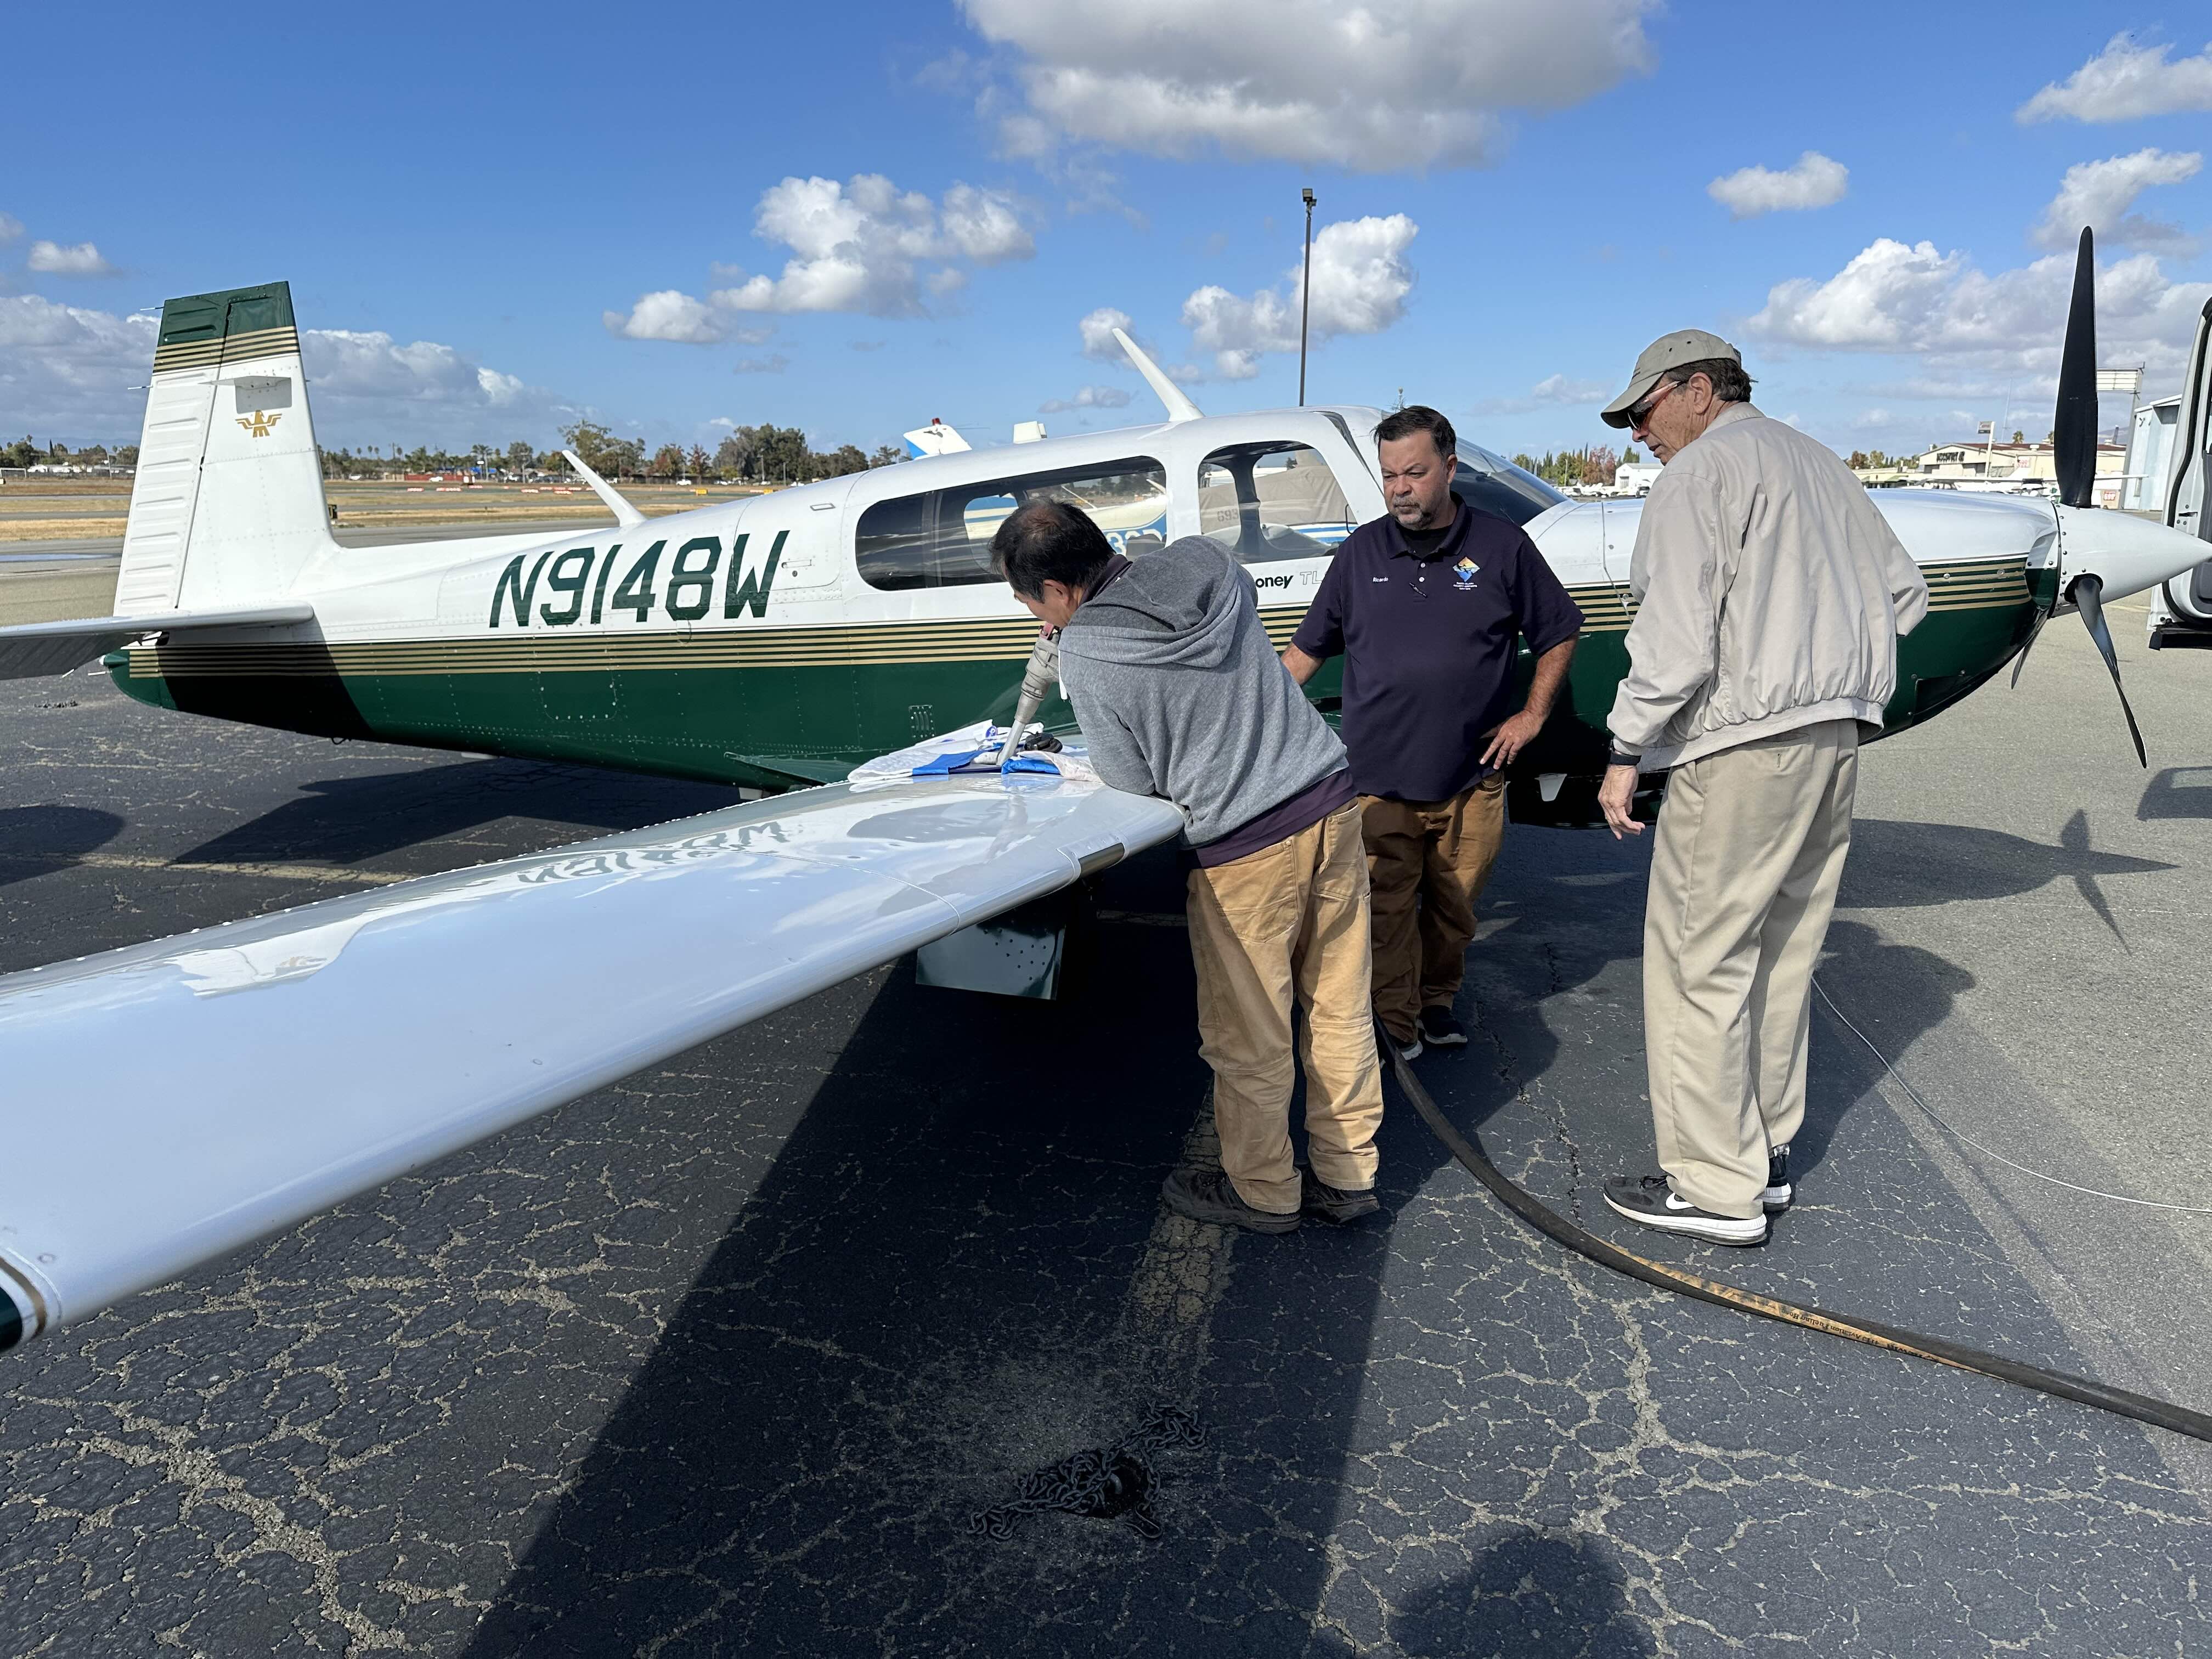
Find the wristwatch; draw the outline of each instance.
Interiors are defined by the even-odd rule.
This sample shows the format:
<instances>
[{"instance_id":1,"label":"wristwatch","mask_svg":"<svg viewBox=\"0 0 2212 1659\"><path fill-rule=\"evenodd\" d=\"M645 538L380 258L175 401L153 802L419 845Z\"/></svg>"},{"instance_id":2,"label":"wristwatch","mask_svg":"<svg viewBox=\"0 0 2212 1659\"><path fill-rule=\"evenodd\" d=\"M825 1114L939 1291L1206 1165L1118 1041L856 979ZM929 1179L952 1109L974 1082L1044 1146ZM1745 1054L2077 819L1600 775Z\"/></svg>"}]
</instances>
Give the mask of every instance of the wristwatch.
<instances>
[{"instance_id":1,"label":"wristwatch","mask_svg":"<svg viewBox=\"0 0 2212 1659\"><path fill-rule=\"evenodd\" d=\"M1625 754L1617 749L1610 749L1607 763L1610 767L1625 766L1640 768L1640 755Z\"/></svg>"}]
</instances>

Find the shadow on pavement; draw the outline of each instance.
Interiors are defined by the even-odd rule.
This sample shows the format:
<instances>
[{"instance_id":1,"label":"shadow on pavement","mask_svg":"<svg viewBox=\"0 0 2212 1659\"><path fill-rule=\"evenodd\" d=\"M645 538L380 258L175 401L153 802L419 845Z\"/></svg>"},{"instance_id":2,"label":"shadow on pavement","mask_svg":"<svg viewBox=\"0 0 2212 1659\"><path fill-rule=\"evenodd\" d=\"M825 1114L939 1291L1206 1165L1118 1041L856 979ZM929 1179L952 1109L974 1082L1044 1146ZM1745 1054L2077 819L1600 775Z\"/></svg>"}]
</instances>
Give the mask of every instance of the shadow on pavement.
<instances>
[{"instance_id":1,"label":"shadow on pavement","mask_svg":"<svg viewBox=\"0 0 2212 1659\"><path fill-rule=\"evenodd\" d=\"M1469 1571L1413 1595L1389 1624L1393 1639L1410 1659L1533 1659L1544 1656L1577 1656L1578 1659L1639 1659L1657 1651L1647 1628L1629 1617L1622 1571L1610 1556L1574 1540L1512 1529L1486 1547Z\"/></svg>"},{"instance_id":2,"label":"shadow on pavement","mask_svg":"<svg viewBox=\"0 0 2212 1659\"><path fill-rule=\"evenodd\" d=\"M542 819L590 830L617 831L732 805L739 799L735 788L544 763L497 759L362 776L331 778L304 786L303 794L178 855L176 863L316 860L351 864L511 817Z\"/></svg>"},{"instance_id":3,"label":"shadow on pavement","mask_svg":"<svg viewBox=\"0 0 2212 1659\"><path fill-rule=\"evenodd\" d=\"M1838 902L1845 908L1891 908L2008 897L2032 891L2060 878L2068 879L2117 935L2108 905L2097 884L2099 878L2159 872L2176 867L2166 862L2096 850L2089 845L2087 816L2077 811L2055 847L1998 830L1958 825L1860 819L1853 826L1853 842Z\"/></svg>"},{"instance_id":4,"label":"shadow on pavement","mask_svg":"<svg viewBox=\"0 0 2212 1659\"><path fill-rule=\"evenodd\" d=\"M2164 768L2148 781L2135 813L2138 821L2168 818L2212 819L2212 766L2188 766Z\"/></svg>"},{"instance_id":5,"label":"shadow on pavement","mask_svg":"<svg viewBox=\"0 0 2212 1659\"><path fill-rule=\"evenodd\" d=\"M0 809L0 886L64 866L108 843L124 830L126 822L116 813L58 804Z\"/></svg>"}]
</instances>

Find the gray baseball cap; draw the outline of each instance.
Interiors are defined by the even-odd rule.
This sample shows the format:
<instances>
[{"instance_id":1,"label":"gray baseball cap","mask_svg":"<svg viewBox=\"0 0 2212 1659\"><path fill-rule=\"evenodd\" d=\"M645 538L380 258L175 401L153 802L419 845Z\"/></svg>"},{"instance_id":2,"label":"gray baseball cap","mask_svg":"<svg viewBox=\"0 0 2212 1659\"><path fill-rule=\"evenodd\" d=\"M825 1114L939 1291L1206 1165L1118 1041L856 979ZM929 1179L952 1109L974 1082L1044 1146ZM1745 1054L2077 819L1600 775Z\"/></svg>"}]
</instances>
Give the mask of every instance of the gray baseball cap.
<instances>
[{"instance_id":1,"label":"gray baseball cap","mask_svg":"<svg viewBox=\"0 0 2212 1659\"><path fill-rule=\"evenodd\" d=\"M1638 358L1628 386L1601 411L1601 418L1607 423L1624 429L1631 425L1627 411L1653 391L1665 371L1690 363L1723 359L1741 362L1739 349L1715 335L1698 329L1674 331L1653 342Z\"/></svg>"}]
</instances>

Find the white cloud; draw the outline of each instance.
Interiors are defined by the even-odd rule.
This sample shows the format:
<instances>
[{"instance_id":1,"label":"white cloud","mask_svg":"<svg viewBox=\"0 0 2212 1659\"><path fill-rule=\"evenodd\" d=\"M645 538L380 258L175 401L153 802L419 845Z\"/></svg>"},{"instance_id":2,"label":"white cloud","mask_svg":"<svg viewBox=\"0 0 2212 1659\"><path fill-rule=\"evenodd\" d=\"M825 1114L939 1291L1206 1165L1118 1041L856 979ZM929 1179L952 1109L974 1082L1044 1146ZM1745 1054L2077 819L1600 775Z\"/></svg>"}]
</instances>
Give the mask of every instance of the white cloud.
<instances>
[{"instance_id":1,"label":"white cloud","mask_svg":"<svg viewBox=\"0 0 2212 1659\"><path fill-rule=\"evenodd\" d=\"M30 270L53 275L76 276L104 276L115 274L115 268L100 255L94 244L88 242L64 246L50 240L33 241L26 261Z\"/></svg>"},{"instance_id":2,"label":"white cloud","mask_svg":"<svg viewBox=\"0 0 2212 1659\"><path fill-rule=\"evenodd\" d=\"M784 354L777 353L765 358L741 358L733 366L733 372L738 374L781 374L789 368L790 360Z\"/></svg>"},{"instance_id":3,"label":"white cloud","mask_svg":"<svg viewBox=\"0 0 2212 1659\"><path fill-rule=\"evenodd\" d=\"M864 312L880 316L921 313L922 289L942 293L966 280L952 260L985 266L1032 257L1036 246L1019 204L1011 196L957 183L945 191L941 207L921 191L901 191L882 174L859 174L843 184L831 179L788 177L763 192L756 216L756 234L791 248L793 255L777 278L724 268L735 284L708 295L712 305L739 312ZM925 278L918 268L923 262L945 262Z\"/></svg>"},{"instance_id":4,"label":"white cloud","mask_svg":"<svg viewBox=\"0 0 2212 1659\"><path fill-rule=\"evenodd\" d=\"M445 344L423 341L401 344L382 331L307 330L301 336L319 437L331 447L392 441L483 442L499 433L550 442L554 427L580 411L556 395ZM111 442L135 441L143 423L145 385L153 356L159 319L152 313L128 315L60 304L36 295L0 295L0 404L33 430Z\"/></svg>"},{"instance_id":5,"label":"white cloud","mask_svg":"<svg viewBox=\"0 0 2212 1659\"><path fill-rule=\"evenodd\" d=\"M12 216L0 211L0 244L10 241L21 236L24 229L22 222Z\"/></svg>"},{"instance_id":6,"label":"white cloud","mask_svg":"<svg viewBox=\"0 0 2212 1659\"><path fill-rule=\"evenodd\" d=\"M1551 407L1584 407L1603 404L1620 388L1610 383L1555 374L1535 384L1524 397L1486 398L1475 404L1475 412L1483 415L1524 414Z\"/></svg>"},{"instance_id":7,"label":"white cloud","mask_svg":"<svg viewBox=\"0 0 2212 1659\"><path fill-rule=\"evenodd\" d=\"M603 311L603 324L610 331L624 337L698 344L717 343L726 332L728 319L696 298L673 289L641 295L628 315L614 310Z\"/></svg>"},{"instance_id":8,"label":"white cloud","mask_svg":"<svg viewBox=\"0 0 2212 1659\"><path fill-rule=\"evenodd\" d=\"M2111 122L2180 112L2212 110L2212 44L2197 56L2169 62L2170 46L2137 46L2129 34L2119 33L2063 83L2048 84L2015 111L2015 118L2024 124L2060 118L2094 122Z\"/></svg>"},{"instance_id":9,"label":"white cloud","mask_svg":"<svg viewBox=\"0 0 2212 1659\"><path fill-rule=\"evenodd\" d=\"M2094 228L2097 242L2123 244L2146 250L2188 252L2194 244L2179 226L2148 219L2130 211L2138 196L2148 187L2184 182L2200 172L2203 158L2199 153L2175 154L2152 148L2122 156L2070 167L2032 237L2045 247L2072 249L2085 222Z\"/></svg>"},{"instance_id":10,"label":"white cloud","mask_svg":"<svg viewBox=\"0 0 2212 1659\"><path fill-rule=\"evenodd\" d=\"M1048 414L1088 409L1116 409L1127 407L1132 401L1131 394L1126 390L1111 386L1087 385L1080 388L1071 398L1051 400L1039 406L1039 412Z\"/></svg>"},{"instance_id":11,"label":"white cloud","mask_svg":"<svg viewBox=\"0 0 2212 1659\"><path fill-rule=\"evenodd\" d=\"M1846 167L1816 151L1808 150L1788 169L1778 172L1761 166L1747 167L1710 182L1706 193L1729 210L1732 217L1741 221L1775 211L1812 210L1832 204L1846 194L1849 173Z\"/></svg>"},{"instance_id":12,"label":"white cloud","mask_svg":"<svg viewBox=\"0 0 2212 1659\"><path fill-rule=\"evenodd\" d=\"M1125 355L1112 332L1116 328L1135 338L1133 325L1129 314L1113 307L1099 307L1085 315L1078 323L1083 356L1097 361L1116 362L1126 362Z\"/></svg>"},{"instance_id":13,"label":"white cloud","mask_svg":"<svg viewBox=\"0 0 2212 1659\"><path fill-rule=\"evenodd\" d=\"M2013 270L1985 274L1960 252L1942 252L1928 240L1911 245L1885 238L1872 243L1825 283L1801 277L1777 284L1747 327L1752 335L1778 345L1813 349L1912 353L1944 373L1995 374L2011 384L2024 375L2045 385L2055 374L2070 295L2074 260L2057 253ZM2170 282L2154 255L2139 254L2106 264L2097 275L2095 289L2100 355L2108 361L2143 361L2156 377L2179 374L2212 284Z\"/></svg>"},{"instance_id":14,"label":"white cloud","mask_svg":"<svg viewBox=\"0 0 2212 1659\"><path fill-rule=\"evenodd\" d=\"M1311 338L1317 343L1340 334L1373 334L1399 321L1414 274L1402 256L1419 230L1413 221L1401 214L1331 223L1316 234L1312 251ZM1213 353L1212 374L1223 380L1249 379L1258 374L1261 356L1270 352L1296 352L1299 343L1301 271L1294 265L1284 288L1263 289L1246 298L1211 283L1194 291L1185 301L1182 315L1198 349Z\"/></svg>"},{"instance_id":15,"label":"white cloud","mask_svg":"<svg viewBox=\"0 0 2212 1659\"><path fill-rule=\"evenodd\" d=\"M1120 0L1115 5L1039 4L1034 0L960 0L969 21L991 42L1016 52L1025 111L1000 121L1001 144L1012 154L1044 155L1056 139L1085 140L1174 157L1214 147L1227 154L1379 172L1483 164L1495 158L1504 139L1503 112L1569 107L1651 68L1653 54L1642 25L1655 0L1435 0L1384 9L1336 0Z\"/></svg>"}]
</instances>

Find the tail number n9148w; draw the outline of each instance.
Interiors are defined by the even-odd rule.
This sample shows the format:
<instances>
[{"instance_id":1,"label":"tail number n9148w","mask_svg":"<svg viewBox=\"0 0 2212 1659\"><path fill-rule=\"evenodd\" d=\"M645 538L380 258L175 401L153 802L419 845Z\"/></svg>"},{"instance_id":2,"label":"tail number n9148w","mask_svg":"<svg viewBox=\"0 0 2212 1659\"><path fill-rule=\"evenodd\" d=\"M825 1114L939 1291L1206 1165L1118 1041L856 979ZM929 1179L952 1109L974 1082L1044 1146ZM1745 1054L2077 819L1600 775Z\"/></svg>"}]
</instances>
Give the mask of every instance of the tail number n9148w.
<instances>
[{"instance_id":1,"label":"tail number n9148w","mask_svg":"<svg viewBox=\"0 0 2212 1659\"><path fill-rule=\"evenodd\" d=\"M663 572L664 538L630 556L618 581L613 579L623 550L618 542L601 552L592 546L516 556L494 586L489 627L599 625L611 617L642 623L651 621L657 608L669 621L702 621L713 611L719 586L724 620L763 617L788 531L777 532L764 559L744 568L749 532L735 536L725 565L720 537L697 537L681 543Z\"/></svg>"}]
</instances>

